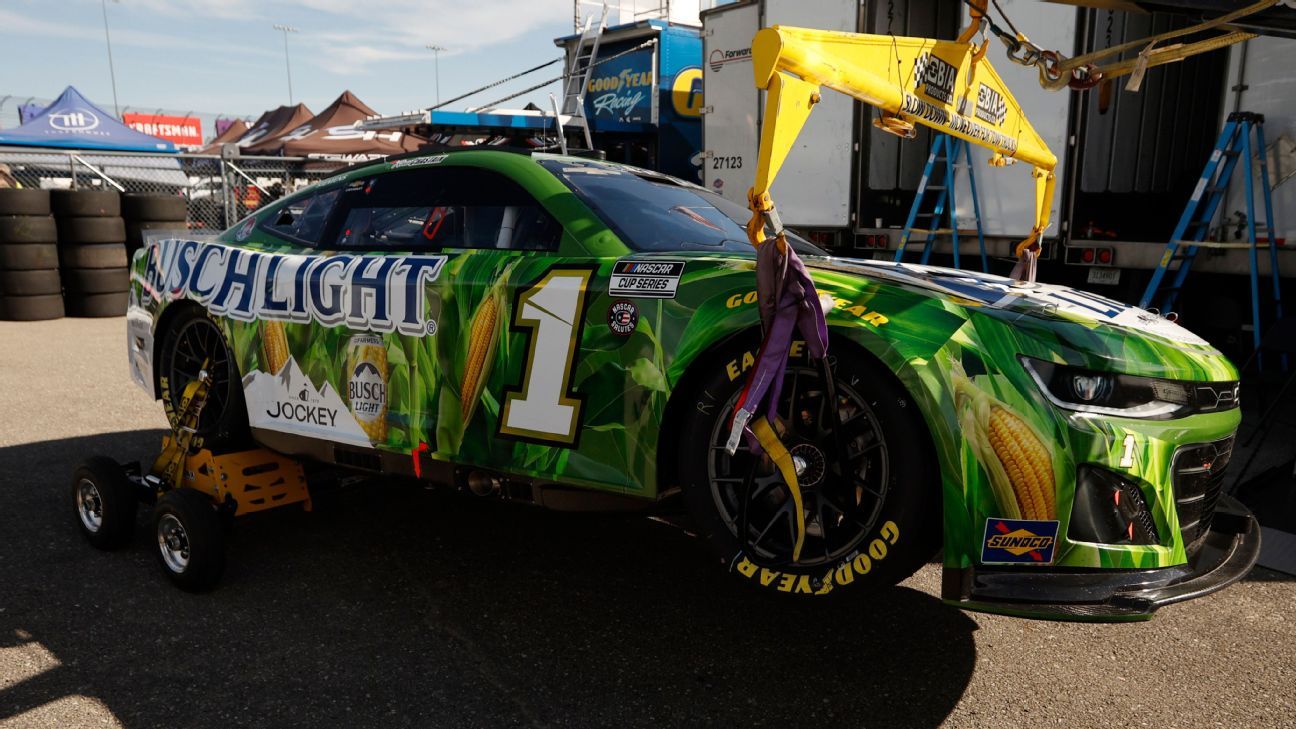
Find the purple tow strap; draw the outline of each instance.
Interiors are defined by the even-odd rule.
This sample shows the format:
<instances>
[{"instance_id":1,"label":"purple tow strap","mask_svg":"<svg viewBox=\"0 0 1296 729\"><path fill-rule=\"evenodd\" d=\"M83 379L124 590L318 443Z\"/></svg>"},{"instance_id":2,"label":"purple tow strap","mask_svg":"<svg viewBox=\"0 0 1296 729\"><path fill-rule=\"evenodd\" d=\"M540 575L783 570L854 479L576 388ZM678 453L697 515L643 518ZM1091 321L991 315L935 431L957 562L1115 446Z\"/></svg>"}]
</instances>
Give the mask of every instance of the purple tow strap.
<instances>
[{"instance_id":1,"label":"purple tow strap","mask_svg":"<svg viewBox=\"0 0 1296 729\"><path fill-rule=\"evenodd\" d=\"M744 426L751 417L764 416L773 423L778 417L777 410L791 346L797 331L804 339L812 358L821 359L827 352L827 327L816 289L803 263L789 244L780 252L780 240L769 239L758 246L756 271L758 303L764 335L760 353L735 410L735 423ZM763 450L754 434L743 426L743 437L753 453L760 454ZM731 443L736 444L731 432Z\"/></svg>"}]
</instances>

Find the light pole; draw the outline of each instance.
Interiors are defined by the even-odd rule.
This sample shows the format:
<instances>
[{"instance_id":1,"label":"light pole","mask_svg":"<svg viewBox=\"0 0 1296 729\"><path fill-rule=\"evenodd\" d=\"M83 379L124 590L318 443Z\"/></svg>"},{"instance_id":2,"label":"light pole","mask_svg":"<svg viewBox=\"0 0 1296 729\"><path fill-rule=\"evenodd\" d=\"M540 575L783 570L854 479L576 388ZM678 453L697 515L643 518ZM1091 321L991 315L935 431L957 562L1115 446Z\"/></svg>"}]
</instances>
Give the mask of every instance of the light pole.
<instances>
[{"instance_id":1,"label":"light pole","mask_svg":"<svg viewBox=\"0 0 1296 729\"><path fill-rule=\"evenodd\" d=\"M117 93L115 82L115 73L111 50L111 42L106 8L107 0L101 0L101 7L103 18L108 59L110 70L110 76L114 101L114 110L116 115L120 118ZM121 0L111 0L115 3L119 3Z\"/></svg>"},{"instance_id":2,"label":"light pole","mask_svg":"<svg viewBox=\"0 0 1296 729\"><path fill-rule=\"evenodd\" d=\"M274 24L272 28L283 32L285 53L285 62L287 73L289 100L291 106L293 103L293 97L291 77L291 70L288 49L288 34L300 32L294 27L281 24Z\"/></svg>"},{"instance_id":3,"label":"light pole","mask_svg":"<svg viewBox=\"0 0 1296 729\"><path fill-rule=\"evenodd\" d=\"M436 103L440 105L439 86L439 52L447 49L438 45L432 44L427 44L425 47L434 53L434 64L436 84Z\"/></svg>"}]
</instances>

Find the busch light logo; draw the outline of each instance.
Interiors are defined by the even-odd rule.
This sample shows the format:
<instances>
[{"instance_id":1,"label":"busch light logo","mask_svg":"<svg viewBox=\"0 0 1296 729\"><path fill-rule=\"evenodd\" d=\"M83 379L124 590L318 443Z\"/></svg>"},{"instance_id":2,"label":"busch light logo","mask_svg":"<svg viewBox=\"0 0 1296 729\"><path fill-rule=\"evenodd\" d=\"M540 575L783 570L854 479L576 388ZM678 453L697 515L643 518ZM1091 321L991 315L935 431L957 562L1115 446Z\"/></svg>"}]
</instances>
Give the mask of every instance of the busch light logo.
<instances>
[{"instance_id":1,"label":"busch light logo","mask_svg":"<svg viewBox=\"0 0 1296 729\"><path fill-rule=\"evenodd\" d=\"M148 246L142 284L153 297L169 300L187 297L204 305L211 313L243 321L265 319L348 327L357 331L394 332L418 336L435 332L435 322L427 317L425 306L425 284L436 280L447 258L442 255L376 256L341 254L327 256L268 253L197 241L168 239L154 242Z\"/></svg>"},{"instance_id":2,"label":"busch light logo","mask_svg":"<svg viewBox=\"0 0 1296 729\"><path fill-rule=\"evenodd\" d=\"M58 112L51 112L47 117L49 125L53 128L62 131L75 131L79 132L93 130L99 126L100 120L92 111L80 108L73 108L66 111Z\"/></svg>"}]
</instances>

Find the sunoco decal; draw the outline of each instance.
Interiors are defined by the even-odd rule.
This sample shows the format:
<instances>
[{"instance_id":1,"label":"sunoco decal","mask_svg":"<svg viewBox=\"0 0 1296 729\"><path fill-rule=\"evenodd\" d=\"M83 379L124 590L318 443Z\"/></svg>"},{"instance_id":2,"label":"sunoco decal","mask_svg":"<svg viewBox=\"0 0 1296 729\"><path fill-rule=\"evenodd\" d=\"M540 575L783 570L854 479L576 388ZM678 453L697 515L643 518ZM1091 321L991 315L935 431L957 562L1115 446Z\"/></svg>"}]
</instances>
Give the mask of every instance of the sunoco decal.
<instances>
[{"instance_id":1,"label":"sunoco decal","mask_svg":"<svg viewBox=\"0 0 1296 729\"><path fill-rule=\"evenodd\" d=\"M1021 520L992 518L987 520L981 559L983 564L1051 564L1054 560L1059 521Z\"/></svg>"},{"instance_id":2,"label":"sunoco decal","mask_svg":"<svg viewBox=\"0 0 1296 729\"><path fill-rule=\"evenodd\" d=\"M425 284L436 280L447 258L442 255L372 256L343 254L320 256L266 253L193 240L158 240L147 247L147 258L141 284L155 298L170 300L187 297L204 305L211 313L241 321L276 320L337 326L344 325L359 331L393 332L419 336L435 332L435 322L427 317L425 309Z\"/></svg>"},{"instance_id":3,"label":"sunoco decal","mask_svg":"<svg viewBox=\"0 0 1296 729\"><path fill-rule=\"evenodd\" d=\"M674 298L685 264L681 261L633 261L624 260L615 262L609 289L609 295L639 298Z\"/></svg>"}]
</instances>

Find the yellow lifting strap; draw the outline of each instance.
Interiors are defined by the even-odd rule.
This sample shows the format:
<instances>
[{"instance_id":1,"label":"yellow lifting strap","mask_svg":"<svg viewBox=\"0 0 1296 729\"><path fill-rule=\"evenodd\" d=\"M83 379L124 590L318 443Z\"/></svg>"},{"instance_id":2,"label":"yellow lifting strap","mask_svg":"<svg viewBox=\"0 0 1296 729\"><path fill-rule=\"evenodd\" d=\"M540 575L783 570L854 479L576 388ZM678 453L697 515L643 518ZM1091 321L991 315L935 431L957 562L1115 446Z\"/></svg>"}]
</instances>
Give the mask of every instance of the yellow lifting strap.
<instances>
[{"instance_id":1,"label":"yellow lifting strap","mask_svg":"<svg viewBox=\"0 0 1296 729\"><path fill-rule=\"evenodd\" d=\"M1053 53L1056 60L1041 68L1041 85L1050 90L1059 90L1068 86L1072 78L1072 72L1091 66L1094 62L1138 48L1142 49L1136 58L1101 66L1094 66L1089 73L1094 74L1100 79L1109 79L1131 73L1138 67L1146 68L1178 61L1254 38L1256 34L1240 30L1228 24L1278 5L1281 0L1259 0L1259 1L1207 21L1117 45L1069 58ZM1154 49L1156 45L1165 41L1217 28L1223 30L1223 34L1186 44L1176 44Z\"/></svg>"},{"instance_id":2,"label":"yellow lifting strap","mask_svg":"<svg viewBox=\"0 0 1296 729\"><path fill-rule=\"evenodd\" d=\"M1039 237L1049 224L1056 158L1027 119L1019 104L984 55L984 48L970 42L847 33L778 26L760 30L753 39L752 54L756 87L767 91L755 183L748 195L754 219L747 229L753 246L764 241L763 227L768 218L778 221L768 192L819 96L821 87L828 87L875 107L898 128L919 123L993 151L992 164L1021 160L1035 168L1035 217L1030 235L1016 247L1019 257L1032 256L1039 246Z\"/></svg>"}]
</instances>

